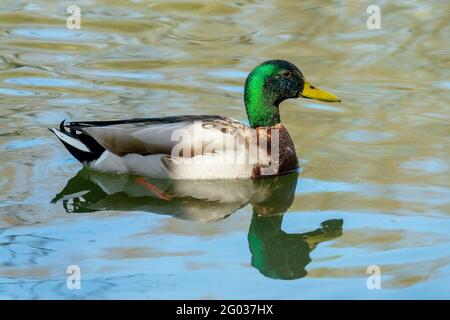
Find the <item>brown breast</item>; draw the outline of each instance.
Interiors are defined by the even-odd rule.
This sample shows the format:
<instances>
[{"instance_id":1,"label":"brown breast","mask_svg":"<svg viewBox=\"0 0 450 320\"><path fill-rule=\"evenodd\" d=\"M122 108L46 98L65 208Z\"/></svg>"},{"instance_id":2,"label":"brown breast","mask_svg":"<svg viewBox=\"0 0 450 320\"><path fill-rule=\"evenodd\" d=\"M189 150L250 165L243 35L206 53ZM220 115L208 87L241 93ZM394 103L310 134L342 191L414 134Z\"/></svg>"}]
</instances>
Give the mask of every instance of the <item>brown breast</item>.
<instances>
[{"instance_id":1,"label":"brown breast","mask_svg":"<svg viewBox=\"0 0 450 320\"><path fill-rule=\"evenodd\" d=\"M257 162L253 168L253 178L263 176L278 175L287 173L298 169L298 160L294 144L286 128L281 124L271 127L264 127L256 128L258 148L268 157L259 157Z\"/></svg>"}]
</instances>

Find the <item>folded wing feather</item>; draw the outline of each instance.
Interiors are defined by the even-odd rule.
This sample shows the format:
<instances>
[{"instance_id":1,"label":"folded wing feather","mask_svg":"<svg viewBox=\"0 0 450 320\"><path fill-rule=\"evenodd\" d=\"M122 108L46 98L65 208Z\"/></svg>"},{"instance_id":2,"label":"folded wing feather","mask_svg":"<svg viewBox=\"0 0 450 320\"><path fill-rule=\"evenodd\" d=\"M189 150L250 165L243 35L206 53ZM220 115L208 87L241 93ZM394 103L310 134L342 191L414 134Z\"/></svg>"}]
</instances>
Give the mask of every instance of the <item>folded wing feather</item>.
<instances>
[{"instance_id":1,"label":"folded wing feather","mask_svg":"<svg viewBox=\"0 0 450 320\"><path fill-rule=\"evenodd\" d=\"M70 130L78 130L87 134L93 138L107 150L120 156L131 153L144 155L153 154L162 154L171 155L175 146L181 146L183 150L191 150L191 156L197 148L204 151L215 152L215 147L211 148L211 144L220 144L231 137L238 143L244 143L249 128L240 122L233 119L219 116L184 116L149 119L137 119L122 121L96 122L73 122L66 125ZM235 142L234 148L238 147ZM185 156L187 154L179 154Z\"/></svg>"}]
</instances>

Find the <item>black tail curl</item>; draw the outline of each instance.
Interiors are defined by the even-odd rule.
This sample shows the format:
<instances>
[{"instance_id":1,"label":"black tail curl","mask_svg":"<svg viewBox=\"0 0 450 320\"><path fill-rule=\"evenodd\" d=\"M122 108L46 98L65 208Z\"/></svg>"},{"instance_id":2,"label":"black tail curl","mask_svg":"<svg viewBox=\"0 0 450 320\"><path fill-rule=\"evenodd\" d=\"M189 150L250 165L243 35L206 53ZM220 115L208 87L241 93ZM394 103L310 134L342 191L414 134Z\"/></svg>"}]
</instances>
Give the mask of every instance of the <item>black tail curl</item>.
<instances>
[{"instance_id":1,"label":"black tail curl","mask_svg":"<svg viewBox=\"0 0 450 320\"><path fill-rule=\"evenodd\" d=\"M81 130L70 128L70 131L66 130L65 123L64 119L59 126L59 130L55 128L49 130L55 134L54 130L58 131L63 134L76 140L83 144L89 151L89 152L80 149L74 146L63 140L57 136L58 138L72 155L79 161L82 163L87 163L98 159L106 149L102 146L93 138L87 133ZM68 126L70 127L71 122Z\"/></svg>"}]
</instances>

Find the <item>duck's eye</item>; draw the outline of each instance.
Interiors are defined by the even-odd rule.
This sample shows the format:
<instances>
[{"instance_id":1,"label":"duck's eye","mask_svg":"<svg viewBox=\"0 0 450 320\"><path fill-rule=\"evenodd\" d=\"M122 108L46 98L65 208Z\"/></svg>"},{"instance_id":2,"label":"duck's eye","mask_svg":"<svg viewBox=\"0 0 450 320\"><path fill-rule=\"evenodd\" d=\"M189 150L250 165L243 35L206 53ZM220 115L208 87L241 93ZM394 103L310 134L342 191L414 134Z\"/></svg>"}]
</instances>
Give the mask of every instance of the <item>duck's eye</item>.
<instances>
[{"instance_id":1,"label":"duck's eye","mask_svg":"<svg viewBox=\"0 0 450 320\"><path fill-rule=\"evenodd\" d=\"M292 72L288 70L284 70L282 73L283 77L288 78L290 78L292 73L290 73Z\"/></svg>"},{"instance_id":2,"label":"duck's eye","mask_svg":"<svg viewBox=\"0 0 450 320\"><path fill-rule=\"evenodd\" d=\"M312 85L310 85L309 87L310 89L314 89L316 88Z\"/></svg>"}]
</instances>

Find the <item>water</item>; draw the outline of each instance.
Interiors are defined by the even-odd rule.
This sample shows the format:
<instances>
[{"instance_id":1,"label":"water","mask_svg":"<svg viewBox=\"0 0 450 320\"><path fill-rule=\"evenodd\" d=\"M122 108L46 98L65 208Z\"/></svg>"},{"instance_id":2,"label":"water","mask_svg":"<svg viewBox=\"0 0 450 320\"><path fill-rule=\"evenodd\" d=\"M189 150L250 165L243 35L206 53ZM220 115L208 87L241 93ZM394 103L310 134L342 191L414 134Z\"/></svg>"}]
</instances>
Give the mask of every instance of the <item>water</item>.
<instances>
[{"instance_id":1,"label":"water","mask_svg":"<svg viewBox=\"0 0 450 320\"><path fill-rule=\"evenodd\" d=\"M382 30L366 29L366 7L374 1L235 1L76 1L82 11L81 30L66 29L66 1L3 1L1 5L0 24L0 298L311 298L450 298L450 178L449 53L450 15L446 1L380 2ZM294 139L302 166L299 177L295 175L253 183L246 182L182 184L164 181L151 181L158 191L149 191L133 177L101 175L82 169L47 129L66 119L99 120L183 114L218 114L246 120L242 102L243 85L247 72L257 64L273 57L286 59L298 65L311 82L337 94L344 102L334 105L308 100L285 101L281 107L281 117ZM381 290L368 290L366 269L372 264L381 268ZM81 267L81 290L69 290L66 285L68 265Z\"/></svg>"}]
</instances>

